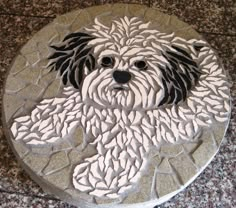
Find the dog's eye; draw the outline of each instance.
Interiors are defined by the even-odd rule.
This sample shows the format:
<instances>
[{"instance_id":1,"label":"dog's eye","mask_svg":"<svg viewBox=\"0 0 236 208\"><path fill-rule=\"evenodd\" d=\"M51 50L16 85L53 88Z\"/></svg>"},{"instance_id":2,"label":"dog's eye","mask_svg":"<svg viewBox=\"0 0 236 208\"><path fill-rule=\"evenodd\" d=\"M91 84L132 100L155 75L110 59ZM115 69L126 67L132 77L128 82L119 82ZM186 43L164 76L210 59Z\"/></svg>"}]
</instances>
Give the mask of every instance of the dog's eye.
<instances>
[{"instance_id":1,"label":"dog's eye","mask_svg":"<svg viewBox=\"0 0 236 208\"><path fill-rule=\"evenodd\" d=\"M134 64L135 67L140 70L147 70L148 67L146 62L142 60L138 61L137 60Z\"/></svg>"},{"instance_id":2,"label":"dog's eye","mask_svg":"<svg viewBox=\"0 0 236 208\"><path fill-rule=\"evenodd\" d=\"M104 67L113 67L114 65L115 60L114 59L113 57L103 57L101 61L101 65Z\"/></svg>"}]
</instances>

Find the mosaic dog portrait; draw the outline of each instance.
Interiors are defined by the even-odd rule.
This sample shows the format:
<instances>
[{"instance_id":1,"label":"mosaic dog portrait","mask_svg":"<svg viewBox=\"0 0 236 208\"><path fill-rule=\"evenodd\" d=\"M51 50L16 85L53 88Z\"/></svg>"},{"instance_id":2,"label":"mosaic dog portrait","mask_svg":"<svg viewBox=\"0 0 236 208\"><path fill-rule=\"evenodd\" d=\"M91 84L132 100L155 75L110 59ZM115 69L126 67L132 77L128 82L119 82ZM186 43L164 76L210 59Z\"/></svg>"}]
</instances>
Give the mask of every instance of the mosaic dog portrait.
<instances>
[{"instance_id":1,"label":"mosaic dog portrait","mask_svg":"<svg viewBox=\"0 0 236 208\"><path fill-rule=\"evenodd\" d=\"M122 198L137 187L140 179L148 167L151 152L157 151L160 146L165 145L180 144L198 140L203 129L210 129L212 124L226 122L228 118L229 104L228 88L226 78L212 50L206 42L194 39L188 40L178 37L173 33L169 34L163 33L154 28L151 22L145 22L141 19L136 17L124 17L113 20L110 25L104 25L96 18L93 25L88 26L80 31L69 34L58 44L51 45L51 53L49 57L48 69L58 73L64 86L62 95L42 100L29 115L15 118L11 128L12 133L17 141L22 141L29 146L58 145L62 139L68 139L75 129L79 127L83 129L83 147L92 146L96 149L96 153L90 157L86 157L78 164L74 168L71 175L74 188L89 195L113 199Z\"/></svg>"}]
</instances>

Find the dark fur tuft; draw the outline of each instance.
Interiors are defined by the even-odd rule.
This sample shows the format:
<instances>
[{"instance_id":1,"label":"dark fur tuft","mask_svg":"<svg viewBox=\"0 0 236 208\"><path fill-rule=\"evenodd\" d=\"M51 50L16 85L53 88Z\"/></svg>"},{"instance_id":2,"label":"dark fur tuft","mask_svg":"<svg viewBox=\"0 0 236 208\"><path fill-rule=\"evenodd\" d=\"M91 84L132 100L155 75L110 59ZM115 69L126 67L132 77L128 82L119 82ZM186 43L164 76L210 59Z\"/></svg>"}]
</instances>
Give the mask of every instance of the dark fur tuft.
<instances>
[{"instance_id":1,"label":"dark fur tuft","mask_svg":"<svg viewBox=\"0 0 236 208\"><path fill-rule=\"evenodd\" d=\"M177 104L181 101L183 101L186 99L188 91L196 84L200 76L201 72L200 72L196 63L188 53L184 50L176 46L171 47L175 50L171 51L166 51L166 53L162 53L162 54L168 62L170 64L165 67L166 68L160 67L159 67L163 75L162 84L163 82L164 92L164 96L161 101L159 105L160 106L164 105L165 104Z\"/></svg>"},{"instance_id":2,"label":"dark fur tuft","mask_svg":"<svg viewBox=\"0 0 236 208\"><path fill-rule=\"evenodd\" d=\"M72 33L66 36L60 46L54 46L56 45L49 46L55 50L55 52L47 58L51 61L48 67L49 67L51 71L58 71L62 79L63 84L66 85L69 81L77 90L82 82L84 78L85 74L85 68L86 66L89 72L95 70L95 59L92 54L92 48L88 47L88 43L95 38L88 34L80 32L76 33Z\"/></svg>"}]
</instances>

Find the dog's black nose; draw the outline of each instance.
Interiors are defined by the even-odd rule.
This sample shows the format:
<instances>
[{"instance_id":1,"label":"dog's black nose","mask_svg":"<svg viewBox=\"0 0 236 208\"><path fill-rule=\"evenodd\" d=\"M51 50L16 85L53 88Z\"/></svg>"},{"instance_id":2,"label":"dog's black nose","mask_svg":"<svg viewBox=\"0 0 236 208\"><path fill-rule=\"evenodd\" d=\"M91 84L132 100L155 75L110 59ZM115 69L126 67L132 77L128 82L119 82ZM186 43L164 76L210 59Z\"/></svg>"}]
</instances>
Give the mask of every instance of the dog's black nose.
<instances>
[{"instance_id":1,"label":"dog's black nose","mask_svg":"<svg viewBox=\"0 0 236 208\"><path fill-rule=\"evenodd\" d=\"M130 72L117 70L113 72L113 77L116 82L120 84L124 84L128 82L129 82L129 81L131 78L131 74L129 73Z\"/></svg>"}]
</instances>

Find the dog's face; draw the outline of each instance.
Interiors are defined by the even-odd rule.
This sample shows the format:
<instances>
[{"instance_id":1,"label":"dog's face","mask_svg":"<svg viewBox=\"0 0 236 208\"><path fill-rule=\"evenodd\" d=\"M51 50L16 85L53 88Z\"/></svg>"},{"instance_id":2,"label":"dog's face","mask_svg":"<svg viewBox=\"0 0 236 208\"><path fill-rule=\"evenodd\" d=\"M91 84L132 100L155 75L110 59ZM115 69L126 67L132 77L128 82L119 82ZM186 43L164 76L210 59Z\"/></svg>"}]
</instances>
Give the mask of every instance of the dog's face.
<instances>
[{"instance_id":1,"label":"dog's face","mask_svg":"<svg viewBox=\"0 0 236 208\"><path fill-rule=\"evenodd\" d=\"M167 104L177 104L181 101L186 99L188 91L197 81L200 75L198 67L190 54L191 50L196 50L193 46L189 49L181 48L175 40L173 34L169 35L164 34L150 28L150 23L145 24L137 18L130 18L125 17L117 21L113 21L111 27L105 26L98 22L90 28L85 28L85 32L74 33L67 36L64 40L61 46L51 46L56 50L53 55L48 58L51 59L50 66L54 70L60 71L64 85L69 81L74 87L81 90L83 102L92 102L98 105L108 108L120 108L130 110L142 110L155 109L160 106Z\"/></svg>"},{"instance_id":2,"label":"dog's face","mask_svg":"<svg viewBox=\"0 0 236 208\"><path fill-rule=\"evenodd\" d=\"M163 97L163 88L161 80L161 75L160 71L151 66L151 57L146 57L142 55L144 49L139 46L133 49L131 46L126 48L121 48L122 53L116 50L106 49L99 54L98 55L97 64L96 69L86 76L82 85L82 98L85 100L89 99L94 101L100 105L112 108L137 109L137 108L144 109L150 108L158 105L158 101ZM151 55L153 51L146 50Z\"/></svg>"}]
</instances>

